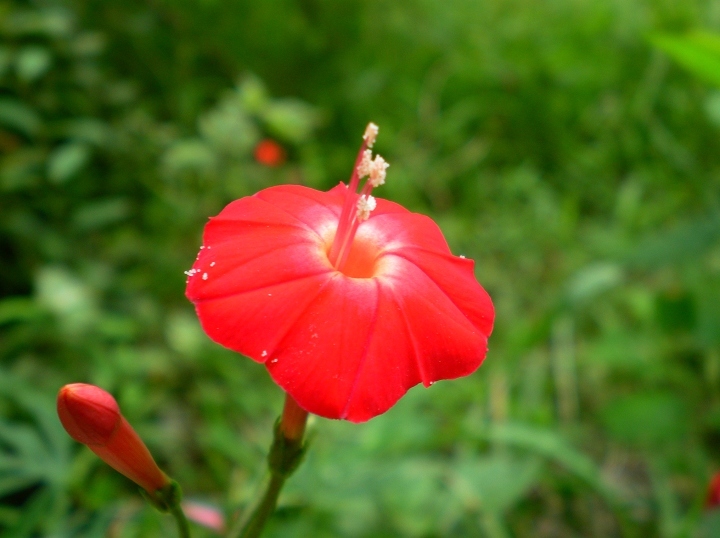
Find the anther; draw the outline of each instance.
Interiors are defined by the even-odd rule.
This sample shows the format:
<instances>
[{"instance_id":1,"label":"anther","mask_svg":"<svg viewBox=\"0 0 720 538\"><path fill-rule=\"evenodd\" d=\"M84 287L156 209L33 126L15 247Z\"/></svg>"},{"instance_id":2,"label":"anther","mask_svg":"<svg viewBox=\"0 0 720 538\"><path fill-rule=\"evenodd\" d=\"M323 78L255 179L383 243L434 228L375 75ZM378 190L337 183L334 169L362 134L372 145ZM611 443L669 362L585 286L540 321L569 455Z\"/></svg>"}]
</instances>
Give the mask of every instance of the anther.
<instances>
[{"instance_id":1,"label":"anther","mask_svg":"<svg viewBox=\"0 0 720 538\"><path fill-rule=\"evenodd\" d=\"M390 166L380 155L376 155L370 166L368 182L374 187L377 187L385 183L386 173L386 169Z\"/></svg>"},{"instance_id":2,"label":"anther","mask_svg":"<svg viewBox=\"0 0 720 538\"><path fill-rule=\"evenodd\" d=\"M357 203L357 220L361 222L368 220L371 212L376 208L377 204L375 198L369 195L361 195Z\"/></svg>"},{"instance_id":3,"label":"anther","mask_svg":"<svg viewBox=\"0 0 720 538\"><path fill-rule=\"evenodd\" d=\"M372 156L372 152L369 148L363 152L363 154L359 164L357 168L358 177L361 179L371 174L372 169L373 165Z\"/></svg>"},{"instance_id":4,"label":"anther","mask_svg":"<svg viewBox=\"0 0 720 538\"><path fill-rule=\"evenodd\" d=\"M367 126L365 131L363 137L368 148L372 148L379 131L379 127L375 124L371 122Z\"/></svg>"}]
</instances>

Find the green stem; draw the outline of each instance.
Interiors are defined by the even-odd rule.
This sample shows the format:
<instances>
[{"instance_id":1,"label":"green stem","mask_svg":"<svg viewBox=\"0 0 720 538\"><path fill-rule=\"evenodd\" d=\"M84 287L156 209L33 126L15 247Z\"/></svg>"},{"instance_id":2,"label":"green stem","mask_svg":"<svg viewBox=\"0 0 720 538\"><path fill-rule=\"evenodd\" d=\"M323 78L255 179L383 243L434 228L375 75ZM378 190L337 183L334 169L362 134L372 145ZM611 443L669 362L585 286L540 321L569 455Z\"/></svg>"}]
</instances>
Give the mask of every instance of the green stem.
<instances>
[{"instance_id":1,"label":"green stem","mask_svg":"<svg viewBox=\"0 0 720 538\"><path fill-rule=\"evenodd\" d=\"M275 473L271 473L269 481L261 501L254 510L250 518L243 527L238 538L256 538L260 536L269 518L275 510L280 492L285 482L285 477Z\"/></svg>"},{"instance_id":2,"label":"green stem","mask_svg":"<svg viewBox=\"0 0 720 538\"><path fill-rule=\"evenodd\" d=\"M176 521L180 538L190 538L190 531L188 521L181 507L182 495L182 491L178 483L174 480L168 479L168 483L163 487L153 492L148 492L140 488L140 492L147 501L160 512L172 515Z\"/></svg>"},{"instance_id":3,"label":"green stem","mask_svg":"<svg viewBox=\"0 0 720 538\"><path fill-rule=\"evenodd\" d=\"M306 450L306 445L303 440L308 413L297 404L288 394L282 416L275 425L273 441L268 456L268 465L270 473L270 478L262 498L245 521L238 522L241 527L239 533L234 530L228 535L231 537L236 536L240 538L256 538L260 536L268 520L275 510L279 495L286 480L297 468L301 462Z\"/></svg>"},{"instance_id":4,"label":"green stem","mask_svg":"<svg viewBox=\"0 0 720 538\"><path fill-rule=\"evenodd\" d=\"M189 523L180 505L175 506L171 507L170 512L176 521L180 538L190 538L190 532Z\"/></svg>"}]
</instances>

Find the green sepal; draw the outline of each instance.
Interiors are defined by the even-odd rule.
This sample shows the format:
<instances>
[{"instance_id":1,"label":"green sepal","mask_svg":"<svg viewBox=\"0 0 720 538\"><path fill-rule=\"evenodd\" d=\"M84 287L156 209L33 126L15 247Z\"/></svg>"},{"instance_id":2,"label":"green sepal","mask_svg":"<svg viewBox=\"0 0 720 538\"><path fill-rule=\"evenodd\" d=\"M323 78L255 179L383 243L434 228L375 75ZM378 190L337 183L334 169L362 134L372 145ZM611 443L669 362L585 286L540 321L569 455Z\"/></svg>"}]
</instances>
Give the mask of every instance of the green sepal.
<instances>
[{"instance_id":1,"label":"green sepal","mask_svg":"<svg viewBox=\"0 0 720 538\"><path fill-rule=\"evenodd\" d=\"M294 441L286 438L283 433L280 426L280 419L275 423L274 432L274 439L268 455L268 463L271 473L286 479L298 468L307 450L308 443L301 440Z\"/></svg>"},{"instance_id":2,"label":"green sepal","mask_svg":"<svg viewBox=\"0 0 720 538\"><path fill-rule=\"evenodd\" d=\"M139 489L141 494L154 508L163 513L171 512L175 508L179 508L182 500L182 490L179 484L172 479L167 485L151 493L143 489Z\"/></svg>"}]
</instances>

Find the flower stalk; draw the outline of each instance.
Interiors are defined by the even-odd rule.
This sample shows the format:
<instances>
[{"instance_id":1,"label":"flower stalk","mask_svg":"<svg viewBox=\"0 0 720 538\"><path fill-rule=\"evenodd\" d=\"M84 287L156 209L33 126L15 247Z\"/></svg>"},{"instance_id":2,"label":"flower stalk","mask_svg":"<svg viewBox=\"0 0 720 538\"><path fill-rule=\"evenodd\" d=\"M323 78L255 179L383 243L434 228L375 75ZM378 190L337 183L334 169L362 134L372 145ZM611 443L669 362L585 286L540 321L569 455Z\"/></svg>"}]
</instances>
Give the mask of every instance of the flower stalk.
<instances>
[{"instance_id":1,"label":"flower stalk","mask_svg":"<svg viewBox=\"0 0 720 538\"><path fill-rule=\"evenodd\" d=\"M285 482L299 466L306 451L306 445L303 441L308 414L305 410L300 407L290 395L286 395L286 399L282 416L275 425L273 442L268 456L269 478L262 497L249 516L243 523L239 533L231 533L230 537L236 535L240 538L256 538L260 536L269 519L275 510L280 493Z\"/></svg>"}]
</instances>

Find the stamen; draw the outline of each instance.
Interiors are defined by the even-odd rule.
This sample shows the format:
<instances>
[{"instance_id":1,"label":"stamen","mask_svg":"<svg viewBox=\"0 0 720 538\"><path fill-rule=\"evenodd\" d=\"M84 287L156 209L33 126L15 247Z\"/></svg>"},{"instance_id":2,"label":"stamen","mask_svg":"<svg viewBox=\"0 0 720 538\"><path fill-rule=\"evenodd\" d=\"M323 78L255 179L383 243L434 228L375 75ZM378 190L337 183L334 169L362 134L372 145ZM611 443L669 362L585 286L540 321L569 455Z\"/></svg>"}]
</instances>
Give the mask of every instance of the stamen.
<instances>
[{"instance_id":1,"label":"stamen","mask_svg":"<svg viewBox=\"0 0 720 538\"><path fill-rule=\"evenodd\" d=\"M360 163L357 167L357 173L360 179L371 174L373 166L372 156L372 152L369 148L363 152Z\"/></svg>"},{"instance_id":2,"label":"stamen","mask_svg":"<svg viewBox=\"0 0 720 538\"><path fill-rule=\"evenodd\" d=\"M386 173L386 169L390 166L380 155L376 155L375 159L371 163L368 180L373 187L377 187L385 183Z\"/></svg>"},{"instance_id":3,"label":"stamen","mask_svg":"<svg viewBox=\"0 0 720 538\"><path fill-rule=\"evenodd\" d=\"M371 148L374 143L379 130L377 125L369 123L363 136L363 143L356 159L346 197L339 219L337 230L328 254L329 261L337 270L342 271L350 252L353 240L360 224L369 219L371 212L376 208L377 203L374 197L370 196L372 189L385 183L386 171L389 165L381 156L377 155L373 160ZM358 194L357 191L360 181L364 177L368 178Z\"/></svg>"},{"instance_id":4,"label":"stamen","mask_svg":"<svg viewBox=\"0 0 720 538\"><path fill-rule=\"evenodd\" d=\"M369 195L362 195L359 199L357 203L357 212L356 217L358 221L362 222L368 220L371 212L376 208L377 204L375 198Z\"/></svg>"},{"instance_id":5,"label":"stamen","mask_svg":"<svg viewBox=\"0 0 720 538\"><path fill-rule=\"evenodd\" d=\"M379 127L375 124L371 122L367 126L363 136L365 143L368 148L372 148L373 146L379 131Z\"/></svg>"}]
</instances>

